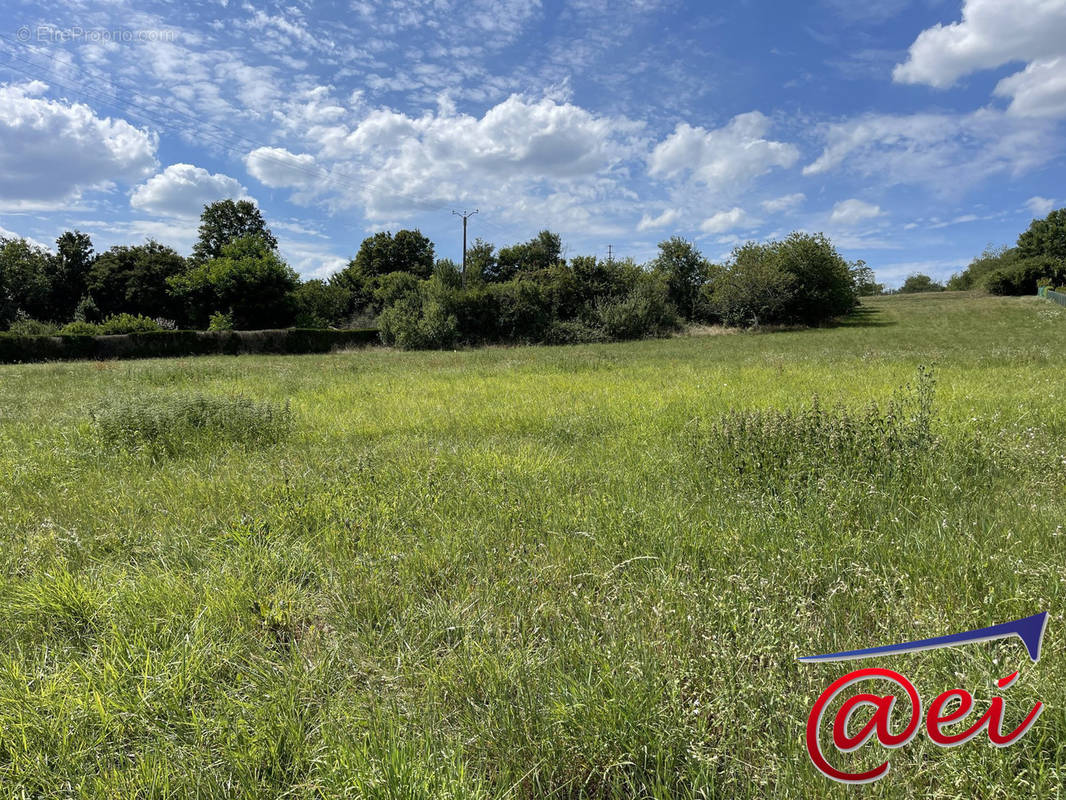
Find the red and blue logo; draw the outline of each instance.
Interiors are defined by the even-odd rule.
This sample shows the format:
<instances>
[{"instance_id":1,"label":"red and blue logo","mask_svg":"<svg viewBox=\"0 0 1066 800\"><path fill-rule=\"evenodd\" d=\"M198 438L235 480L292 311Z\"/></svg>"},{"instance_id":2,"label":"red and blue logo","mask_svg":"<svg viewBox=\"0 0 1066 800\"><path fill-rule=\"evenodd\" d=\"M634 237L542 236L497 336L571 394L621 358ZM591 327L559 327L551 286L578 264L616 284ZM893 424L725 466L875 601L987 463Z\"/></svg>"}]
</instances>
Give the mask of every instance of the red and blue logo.
<instances>
[{"instance_id":1,"label":"red and blue logo","mask_svg":"<svg viewBox=\"0 0 1066 800\"><path fill-rule=\"evenodd\" d=\"M808 717L806 729L806 746L815 768L830 778L845 783L869 783L884 777L890 769L890 761L860 772L848 772L829 763L822 745L821 729L828 710L851 687L863 682L894 683L898 694L861 693L848 696L832 718L831 743L841 753L852 753L874 738L885 748L899 748L913 740L923 726L922 701L913 683L897 671L878 667L867 667L850 672L834 681L817 699ZM930 740L939 747L954 747L970 741L985 730L992 746L1003 747L1013 744L1029 731L1043 710L1043 702L1037 702L1015 729L1003 732L1005 702L1002 696L994 696L989 706L970 725L966 724L974 707L974 697L965 689L951 689L940 694L930 703L924 721L924 730ZM800 658L801 662L835 662L901 654L995 640L1016 636L1022 641L1032 662L1037 663L1048 614L1043 612L1025 618L976 630L904 643ZM872 708L872 715L856 732L849 733L855 714L866 707ZM902 696L910 706L910 716L893 726L893 717ZM1015 672L996 681L999 691L1006 690L1018 679L1020 673Z\"/></svg>"}]
</instances>

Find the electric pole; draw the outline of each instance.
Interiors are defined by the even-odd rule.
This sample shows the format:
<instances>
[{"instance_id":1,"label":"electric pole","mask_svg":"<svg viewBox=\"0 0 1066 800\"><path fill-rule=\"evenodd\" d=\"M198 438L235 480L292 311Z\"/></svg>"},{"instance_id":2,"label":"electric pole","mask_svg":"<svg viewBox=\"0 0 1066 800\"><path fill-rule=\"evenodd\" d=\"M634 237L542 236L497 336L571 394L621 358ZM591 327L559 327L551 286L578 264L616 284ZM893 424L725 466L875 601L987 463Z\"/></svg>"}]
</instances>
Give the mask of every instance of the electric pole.
<instances>
[{"instance_id":1,"label":"electric pole","mask_svg":"<svg viewBox=\"0 0 1066 800\"><path fill-rule=\"evenodd\" d=\"M613 245L608 245L608 261L609 263L613 263Z\"/></svg>"},{"instance_id":2,"label":"electric pole","mask_svg":"<svg viewBox=\"0 0 1066 800\"><path fill-rule=\"evenodd\" d=\"M469 217L479 213L478 209L472 212L464 212L452 211L453 215L458 216L462 219L463 225L463 244L462 273L461 275L463 284L465 287L465 281L467 265L467 227Z\"/></svg>"}]
</instances>

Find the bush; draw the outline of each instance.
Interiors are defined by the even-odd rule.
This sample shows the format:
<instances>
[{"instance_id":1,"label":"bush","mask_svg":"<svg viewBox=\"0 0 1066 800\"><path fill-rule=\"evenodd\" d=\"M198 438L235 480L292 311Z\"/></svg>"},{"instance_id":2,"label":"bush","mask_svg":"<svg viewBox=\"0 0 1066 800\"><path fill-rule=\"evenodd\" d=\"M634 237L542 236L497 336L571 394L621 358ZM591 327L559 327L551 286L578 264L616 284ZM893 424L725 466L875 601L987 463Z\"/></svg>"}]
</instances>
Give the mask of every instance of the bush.
<instances>
[{"instance_id":1,"label":"bush","mask_svg":"<svg viewBox=\"0 0 1066 800\"><path fill-rule=\"evenodd\" d=\"M10 326L8 333L17 336L50 336L55 335L58 331L57 326L53 324L23 317L14 321Z\"/></svg>"},{"instance_id":2,"label":"bush","mask_svg":"<svg viewBox=\"0 0 1066 800\"><path fill-rule=\"evenodd\" d=\"M598 326L609 339L622 340L659 336L678 328L677 312L669 300L668 289L664 282L650 276L639 281L625 297L619 300L602 302L596 308L595 315Z\"/></svg>"},{"instance_id":3,"label":"bush","mask_svg":"<svg viewBox=\"0 0 1066 800\"><path fill-rule=\"evenodd\" d=\"M557 320L550 325L545 338L546 343L556 345L570 345L595 343L607 341L608 337L601 329L576 320L567 321Z\"/></svg>"},{"instance_id":4,"label":"bush","mask_svg":"<svg viewBox=\"0 0 1066 800\"><path fill-rule=\"evenodd\" d=\"M330 330L289 329L266 331L161 331L108 336L84 335L35 336L28 337L0 334L0 363L20 363L57 360L174 357L219 354L252 354L261 353L284 354L323 353L337 349L370 345L379 342L378 330L374 329L336 331Z\"/></svg>"},{"instance_id":5,"label":"bush","mask_svg":"<svg viewBox=\"0 0 1066 800\"><path fill-rule=\"evenodd\" d=\"M233 317L231 313L215 312L209 317L208 328L209 331L232 331L234 327Z\"/></svg>"},{"instance_id":6,"label":"bush","mask_svg":"<svg viewBox=\"0 0 1066 800\"><path fill-rule=\"evenodd\" d=\"M1020 296L1036 294L1040 280L1056 283L1066 281L1066 263L1048 256L1039 256L1018 261L1009 267L992 272L985 279L985 287L991 294Z\"/></svg>"},{"instance_id":7,"label":"bush","mask_svg":"<svg viewBox=\"0 0 1066 800\"><path fill-rule=\"evenodd\" d=\"M111 335L157 331L163 330L155 321L143 316L136 316L126 313L112 315L99 324L98 328L101 335Z\"/></svg>"},{"instance_id":8,"label":"bush","mask_svg":"<svg viewBox=\"0 0 1066 800\"><path fill-rule=\"evenodd\" d=\"M786 317L786 310L793 295L795 280L792 275L784 271L776 260L769 257L764 245L749 243L734 250L731 260L712 285L709 301L725 324L735 326L754 326L781 321Z\"/></svg>"},{"instance_id":9,"label":"bush","mask_svg":"<svg viewBox=\"0 0 1066 800\"><path fill-rule=\"evenodd\" d=\"M155 455L173 455L213 443L264 445L278 441L291 430L294 419L289 405L255 401L247 398L192 395L188 396L150 397L136 396L124 397L96 406L90 410L90 417L97 435L106 445L135 450L146 450Z\"/></svg>"},{"instance_id":10,"label":"bush","mask_svg":"<svg viewBox=\"0 0 1066 800\"><path fill-rule=\"evenodd\" d=\"M917 293L940 292L945 291L945 286L935 281L927 275L920 273L913 273L907 277L898 291L902 294Z\"/></svg>"},{"instance_id":11,"label":"bush","mask_svg":"<svg viewBox=\"0 0 1066 800\"><path fill-rule=\"evenodd\" d=\"M60 336L96 336L101 334L101 329L99 325L82 321L73 321L62 327L59 331Z\"/></svg>"},{"instance_id":12,"label":"bush","mask_svg":"<svg viewBox=\"0 0 1066 800\"><path fill-rule=\"evenodd\" d=\"M454 314L450 314L440 297L422 297L418 295L406 295L382 312L379 321L382 342L405 349L443 349L454 346L458 337L458 323Z\"/></svg>"}]
</instances>

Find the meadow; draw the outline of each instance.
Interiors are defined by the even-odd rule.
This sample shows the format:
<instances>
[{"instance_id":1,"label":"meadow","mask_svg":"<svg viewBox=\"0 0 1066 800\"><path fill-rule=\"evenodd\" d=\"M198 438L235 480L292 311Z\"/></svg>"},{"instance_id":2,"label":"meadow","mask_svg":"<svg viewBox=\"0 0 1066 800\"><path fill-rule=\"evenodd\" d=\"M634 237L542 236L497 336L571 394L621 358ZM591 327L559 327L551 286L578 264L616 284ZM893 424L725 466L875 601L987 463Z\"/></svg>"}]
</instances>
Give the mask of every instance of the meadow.
<instances>
[{"instance_id":1,"label":"meadow","mask_svg":"<svg viewBox=\"0 0 1066 800\"><path fill-rule=\"evenodd\" d=\"M1066 310L1040 299L948 294L874 298L836 327L759 333L706 332L669 339L569 347L496 347L454 352L403 352L380 348L310 356L252 356L0 366L0 797L65 798L733 798L874 796L964 798L1060 797L1066 766L1066 534ZM847 790L816 773L802 744L807 713L821 691L851 666L798 663L797 657L969 630L1046 610L1051 613L1040 662L1031 664L1017 639L885 659L929 696L959 685L986 705L996 679L1021 669L1020 681L1005 692L1008 721L1018 721L1037 699L1047 710L1019 744L994 749L985 737L946 751L923 736L890 755L891 773L872 786ZM885 751L869 745L846 764L879 764Z\"/></svg>"}]
</instances>

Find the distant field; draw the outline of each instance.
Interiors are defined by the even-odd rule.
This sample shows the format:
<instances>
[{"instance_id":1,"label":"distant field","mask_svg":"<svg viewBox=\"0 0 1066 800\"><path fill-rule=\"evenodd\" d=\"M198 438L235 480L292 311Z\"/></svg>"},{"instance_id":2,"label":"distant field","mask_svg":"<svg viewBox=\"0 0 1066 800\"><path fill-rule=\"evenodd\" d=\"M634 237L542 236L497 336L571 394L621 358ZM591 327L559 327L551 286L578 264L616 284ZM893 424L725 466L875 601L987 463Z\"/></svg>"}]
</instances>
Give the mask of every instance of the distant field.
<instances>
[{"instance_id":1,"label":"distant field","mask_svg":"<svg viewBox=\"0 0 1066 800\"><path fill-rule=\"evenodd\" d=\"M0 366L0 797L745 798L786 797L1059 797L1066 767L1066 310L1042 300L946 294L878 298L839 327L794 332L697 336L616 345L413 353L376 349L326 356L259 356ZM929 696L960 685L986 700L996 679L1021 668L1020 682L1006 692L1009 721L1040 699L1048 708L1027 737L1011 748L993 749L985 737L951 750L935 749L923 735L891 756L892 771L873 787L845 790L815 773L802 743L810 703L847 666L798 664L796 657L975 628L1050 610L1043 659L1033 666L1016 640L892 659ZM930 368L936 384L929 426L923 428L918 366ZM798 419L760 410L810 408L817 394L820 411ZM885 751L869 747L851 763L880 763ZM894 391L906 418L885 423ZM899 438L874 431L878 424L898 425Z\"/></svg>"}]
</instances>

